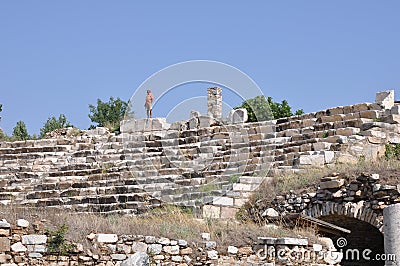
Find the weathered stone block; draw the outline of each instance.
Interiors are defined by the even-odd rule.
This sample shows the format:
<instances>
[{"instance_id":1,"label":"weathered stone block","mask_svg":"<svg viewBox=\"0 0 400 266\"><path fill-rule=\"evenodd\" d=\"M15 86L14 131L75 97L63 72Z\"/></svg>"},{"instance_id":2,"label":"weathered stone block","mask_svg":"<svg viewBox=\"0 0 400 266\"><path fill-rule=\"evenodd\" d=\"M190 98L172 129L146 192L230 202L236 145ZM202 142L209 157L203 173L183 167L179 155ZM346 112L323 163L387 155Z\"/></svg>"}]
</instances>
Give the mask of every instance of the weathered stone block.
<instances>
[{"instance_id":1,"label":"weathered stone block","mask_svg":"<svg viewBox=\"0 0 400 266\"><path fill-rule=\"evenodd\" d=\"M149 265L149 257L146 253L142 252L138 252L133 255L129 256L129 258L123 261L120 265L121 266L128 266L137 265L141 265L146 266L144 265Z\"/></svg>"},{"instance_id":2,"label":"weathered stone block","mask_svg":"<svg viewBox=\"0 0 400 266\"><path fill-rule=\"evenodd\" d=\"M279 214L275 209L271 208L267 208L261 215L262 217L273 218L279 217Z\"/></svg>"},{"instance_id":3,"label":"weathered stone block","mask_svg":"<svg viewBox=\"0 0 400 266\"><path fill-rule=\"evenodd\" d=\"M17 222L17 226L24 228L29 227L29 221L28 221L24 219L18 219Z\"/></svg>"},{"instance_id":4,"label":"weathered stone block","mask_svg":"<svg viewBox=\"0 0 400 266\"><path fill-rule=\"evenodd\" d=\"M247 122L248 118L247 110L245 108L241 108L239 109L231 110L228 115L228 121L232 124L239 124Z\"/></svg>"},{"instance_id":5,"label":"weathered stone block","mask_svg":"<svg viewBox=\"0 0 400 266\"><path fill-rule=\"evenodd\" d=\"M200 112L199 111L191 110L190 113L190 118L196 118L200 116Z\"/></svg>"},{"instance_id":6,"label":"weathered stone block","mask_svg":"<svg viewBox=\"0 0 400 266\"><path fill-rule=\"evenodd\" d=\"M227 197L217 197L213 199L213 204L216 205L229 206L233 206L233 198Z\"/></svg>"},{"instance_id":7,"label":"weathered stone block","mask_svg":"<svg viewBox=\"0 0 400 266\"><path fill-rule=\"evenodd\" d=\"M196 117L192 117L194 118L190 118L189 121L189 128L190 130L195 129L197 129L199 126L199 119Z\"/></svg>"},{"instance_id":8,"label":"weathered stone block","mask_svg":"<svg viewBox=\"0 0 400 266\"><path fill-rule=\"evenodd\" d=\"M128 257L124 254L111 254L111 256L112 260L121 261L126 259Z\"/></svg>"},{"instance_id":9,"label":"weathered stone block","mask_svg":"<svg viewBox=\"0 0 400 266\"><path fill-rule=\"evenodd\" d=\"M47 240L47 236L45 235L25 235L23 236L22 237L22 244L36 245L37 244L46 244Z\"/></svg>"},{"instance_id":10,"label":"weathered stone block","mask_svg":"<svg viewBox=\"0 0 400 266\"><path fill-rule=\"evenodd\" d=\"M97 234L97 242L102 243L116 243L118 240L118 236L115 234Z\"/></svg>"},{"instance_id":11,"label":"weathered stone block","mask_svg":"<svg viewBox=\"0 0 400 266\"><path fill-rule=\"evenodd\" d=\"M10 250L10 240L6 237L0 237L0 252L9 252Z\"/></svg>"},{"instance_id":12,"label":"weathered stone block","mask_svg":"<svg viewBox=\"0 0 400 266\"><path fill-rule=\"evenodd\" d=\"M300 158L300 164L303 165L307 165L320 166L324 165L325 161L325 156L323 155L301 155Z\"/></svg>"},{"instance_id":13,"label":"weathered stone block","mask_svg":"<svg viewBox=\"0 0 400 266\"><path fill-rule=\"evenodd\" d=\"M275 243L278 245L289 245L302 246L306 246L308 245L308 241L307 239L297 238L287 238L283 237L285 238L278 238Z\"/></svg>"},{"instance_id":14,"label":"weathered stone block","mask_svg":"<svg viewBox=\"0 0 400 266\"><path fill-rule=\"evenodd\" d=\"M0 228L10 228L11 225L4 219L3 218L0 222Z\"/></svg>"},{"instance_id":15,"label":"weathered stone block","mask_svg":"<svg viewBox=\"0 0 400 266\"><path fill-rule=\"evenodd\" d=\"M162 252L162 248L163 248L161 244L152 244L148 245L148 251L149 253L157 255L161 253Z\"/></svg>"},{"instance_id":16,"label":"weathered stone block","mask_svg":"<svg viewBox=\"0 0 400 266\"><path fill-rule=\"evenodd\" d=\"M178 255L179 253L179 246L177 245L173 246L164 246L163 249L164 252L171 255Z\"/></svg>"},{"instance_id":17,"label":"weathered stone block","mask_svg":"<svg viewBox=\"0 0 400 266\"><path fill-rule=\"evenodd\" d=\"M238 252L238 248L234 246L228 246L227 252L229 253L227 254L237 254Z\"/></svg>"},{"instance_id":18,"label":"weathered stone block","mask_svg":"<svg viewBox=\"0 0 400 266\"><path fill-rule=\"evenodd\" d=\"M203 217L206 218L220 218L220 208L219 206L205 205L204 205L202 209L203 209Z\"/></svg>"},{"instance_id":19,"label":"weathered stone block","mask_svg":"<svg viewBox=\"0 0 400 266\"><path fill-rule=\"evenodd\" d=\"M132 251L135 252L147 252L148 245L146 243L140 242L133 242L132 247Z\"/></svg>"},{"instance_id":20,"label":"weathered stone block","mask_svg":"<svg viewBox=\"0 0 400 266\"><path fill-rule=\"evenodd\" d=\"M230 207L221 207L221 218L224 219L230 219L235 218L235 216L238 210L238 208Z\"/></svg>"},{"instance_id":21,"label":"weathered stone block","mask_svg":"<svg viewBox=\"0 0 400 266\"><path fill-rule=\"evenodd\" d=\"M336 180L321 182L320 185L320 189L329 189L338 188L342 186L343 185L344 185L345 180L343 179L340 179Z\"/></svg>"},{"instance_id":22,"label":"weathered stone block","mask_svg":"<svg viewBox=\"0 0 400 266\"><path fill-rule=\"evenodd\" d=\"M385 109L391 109L394 105L394 90L390 90L388 91L380 92L376 93L376 98L375 102L378 104L382 105Z\"/></svg>"},{"instance_id":23,"label":"weathered stone block","mask_svg":"<svg viewBox=\"0 0 400 266\"><path fill-rule=\"evenodd\" d=\"M26 246L25 246L20 242L16 242L18 243L14 243L11 247L11 250L14 252L26 252L27 250Z\"/></svg>"}]
</instances>

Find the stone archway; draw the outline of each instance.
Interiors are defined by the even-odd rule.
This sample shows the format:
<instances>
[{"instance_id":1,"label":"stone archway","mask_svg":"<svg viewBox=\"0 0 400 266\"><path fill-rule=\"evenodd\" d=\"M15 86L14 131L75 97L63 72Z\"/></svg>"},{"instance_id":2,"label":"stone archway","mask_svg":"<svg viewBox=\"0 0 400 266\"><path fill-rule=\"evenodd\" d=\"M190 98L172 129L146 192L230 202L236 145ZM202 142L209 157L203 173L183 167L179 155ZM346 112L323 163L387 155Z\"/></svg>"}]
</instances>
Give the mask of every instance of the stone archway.
<instances>
[{"instance_id":1,"label":"stone archway","mask_svg":"<svg viewBox=\"0 0 400 266\"><path fill-rule=\"evenodd\" d=\"M342 251L344 255L341 265L350 265L354 266L363 265L384 265L385 261L375 261L376 254L384 254L383 220L383 215L381 210L374 210L370 208L370 203L362 201L356 202L337 203L328 201L316 203L310 206L304 213L309 216L316 218L350 230L351 234L338 235L324 234L332 239L338 251ZM362 252L365 252L364 257Z\"/></svg>"},{"instance_id":2,"label":"stone archway","mask_svg":"<svg viewBox=\"0 0 400 266\"><path fill-rule=\"evenodd\" d=\"M336 225L351 230L351 234L341 235L330 235L328 234L324 235L331 238L337 250L342 252L344 256L341 265L348 265L355 266L362 265L375 266L384 265L385 261L379 261L375 260L377 254L384 254L384 238L382 233L375 227L368 223L351 217L335 215L328 215L330 216L320 217L319 219Z\"/></svg>"}]
</instances>

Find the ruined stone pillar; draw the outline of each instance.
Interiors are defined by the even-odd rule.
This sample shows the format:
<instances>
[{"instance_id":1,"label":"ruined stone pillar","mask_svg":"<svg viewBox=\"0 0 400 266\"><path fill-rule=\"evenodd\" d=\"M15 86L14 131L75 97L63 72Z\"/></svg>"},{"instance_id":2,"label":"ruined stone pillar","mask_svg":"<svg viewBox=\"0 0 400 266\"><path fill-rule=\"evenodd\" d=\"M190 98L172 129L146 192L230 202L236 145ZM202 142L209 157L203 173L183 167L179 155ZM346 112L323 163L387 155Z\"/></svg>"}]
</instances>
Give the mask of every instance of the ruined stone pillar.
<instances>
[{"instance_id":1,"label":"ruined stone pillar","mask_svg":"<svg viewBox=\"0 0 400 266\"><path fill-rule=\"evenodd\" d=\"M207 93L208 91L208 114L209 116L217 119L221 119L222 117L222 89L218 87L210 87L212 88L208 88Z\"/></svg>"},{"instance_id":2,"label":"ruined stone pillar","mask_svg":"<svg viewBox=\"0 0 400 266\"><path fill-rule=\"evenodd\" d=\"M394 90L388 90L390 91L385 91L376 93L376 103L381 105L386 109L391 109L394 105Z\"/></svg>"},{"instance_id":3,"label":"ruined stone pillar","mask_svg":"<svg viewBox=\"0 0 400 266\"><path fill-rule=\"evenodd\" d=\"M387 257L390 254L394 254L397 261L386 261L385 265L399 265L400 261L400 203L398 204L391 205L383 209L384 223L384 239L385 253Z\"/></svg>"}]
</instances>

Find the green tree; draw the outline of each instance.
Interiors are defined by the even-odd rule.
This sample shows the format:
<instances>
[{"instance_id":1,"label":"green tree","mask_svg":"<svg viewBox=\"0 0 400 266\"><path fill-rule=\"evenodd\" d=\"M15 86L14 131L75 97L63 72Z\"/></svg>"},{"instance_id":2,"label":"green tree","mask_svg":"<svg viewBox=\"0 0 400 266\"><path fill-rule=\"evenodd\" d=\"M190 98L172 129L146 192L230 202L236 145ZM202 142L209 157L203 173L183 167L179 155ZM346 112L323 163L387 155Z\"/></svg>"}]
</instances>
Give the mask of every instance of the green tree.
<instances>
[{"instance_id":1,"label":"green tree","mask_svg":"<svg viewBox=\"0 0 400 266\"><path fill-rule=\"evenodd\" d=\"M124 101L119 98L115 99L111 96L108 102L104 102L98 98L97 102L97 106L89 105L90 114L88 115L92 122L97 123L97 125L91 125L91 128L94 128L95 126L106 127L113 131L119 130L120 121L124 119L124 115L128 110L128 103Z\"/></svg>"},{"instance_id":2,"label":"green tree","mask_svg":"<svg viewBox=\"0 0 400 266\"><path fill-rule=\"evenodd\" d=\"M23 121L19 121L15 124L17 125L14 127L12 136L17 140L25 140L29 139L29 135L25 124Z\"/></svg>"},{"instance_id":3,"label":"green tree","mask_svg":"<svg viewBox=\"0 0 400 266\"><path fill-rule=\"evenodd\" d=\"M247 100L243 102L241 106L236 107L233 109L244 108L248 111L248 121L250 122L263 121L285 117L288 117L293 115L291 108L287 101L288 100L284 100L280 103L272 101L272 97L265 98L265 96L261 95ZM302 109L295 111L295 115L300 115L304 113Z\"/></svg>"},{"instance_id":4,"label":"green tree","mask_svg":"<svg viewBox=\"0 0 400 266\"><path fill-rule=\"evenodd\" d=\"M44 125L40 130L40 136L41 138L45 137L46 133L59 129L68 127L72 127L72 126L69 121L67 121L66 117L64 114L60 114L58 118L58 119L54 116L48 118Z\"/></svg>"},{"instance_id":5,"label":"green tree","mask_svg":"<svg viewBox=\"0 0 400 266\"><path fill-rule=\"evenodd\" d=\"M273 116L271 110L265 97L261 95L254 98L244 101L241 106L238 106L233 109L244 108L247 110L248 114L248 120L249 122L262 121L273 119Z\"/></svg>"}]
</instances>

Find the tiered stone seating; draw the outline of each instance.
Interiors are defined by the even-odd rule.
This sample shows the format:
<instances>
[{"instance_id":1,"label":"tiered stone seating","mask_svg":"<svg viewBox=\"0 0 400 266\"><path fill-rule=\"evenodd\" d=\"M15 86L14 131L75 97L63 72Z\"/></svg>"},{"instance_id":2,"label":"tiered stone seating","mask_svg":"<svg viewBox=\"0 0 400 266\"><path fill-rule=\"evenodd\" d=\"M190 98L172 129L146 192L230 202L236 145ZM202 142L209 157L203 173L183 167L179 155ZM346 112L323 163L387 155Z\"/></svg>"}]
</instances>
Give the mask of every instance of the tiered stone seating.
<instances>
[{"instance_id":1,"label":"tiered stone seating","mask_svg":"<svg viewBox=\"0 0 400 266\"><path fill-rule=\"evenodd\" d=\"M228 125L217 125L200 128L195 125L175 125L169 129L156 119L149 122L134 122L134 130L129 129L128 124L123 123L128 130L119 135L111 134L103 129L82 132L77 136L63 137L33 141L0 142L0 202L4 204L15 203L33 207L44 206L73 209L82 212L126 213L139 214L163 202L172 203L196 209L203 204L213 202L217 198L223 198L240 186L231 184L232 176L236 175L243 176L239 181L245 187L252 182L251 176L265 176L271 169L294 170L311 165L320 166L337 162L345 155L346 160L351 156L377 154L385 142L395 143L400 141L399 129L395 121L395 112L384 108L377 104L358 104L356 105L332 108L325 111L263 122ZM140 130L139 125L146 125L146 130ZM377 121L388 121L388 115L392 124Z\"/></svg>"}]
</instances>

